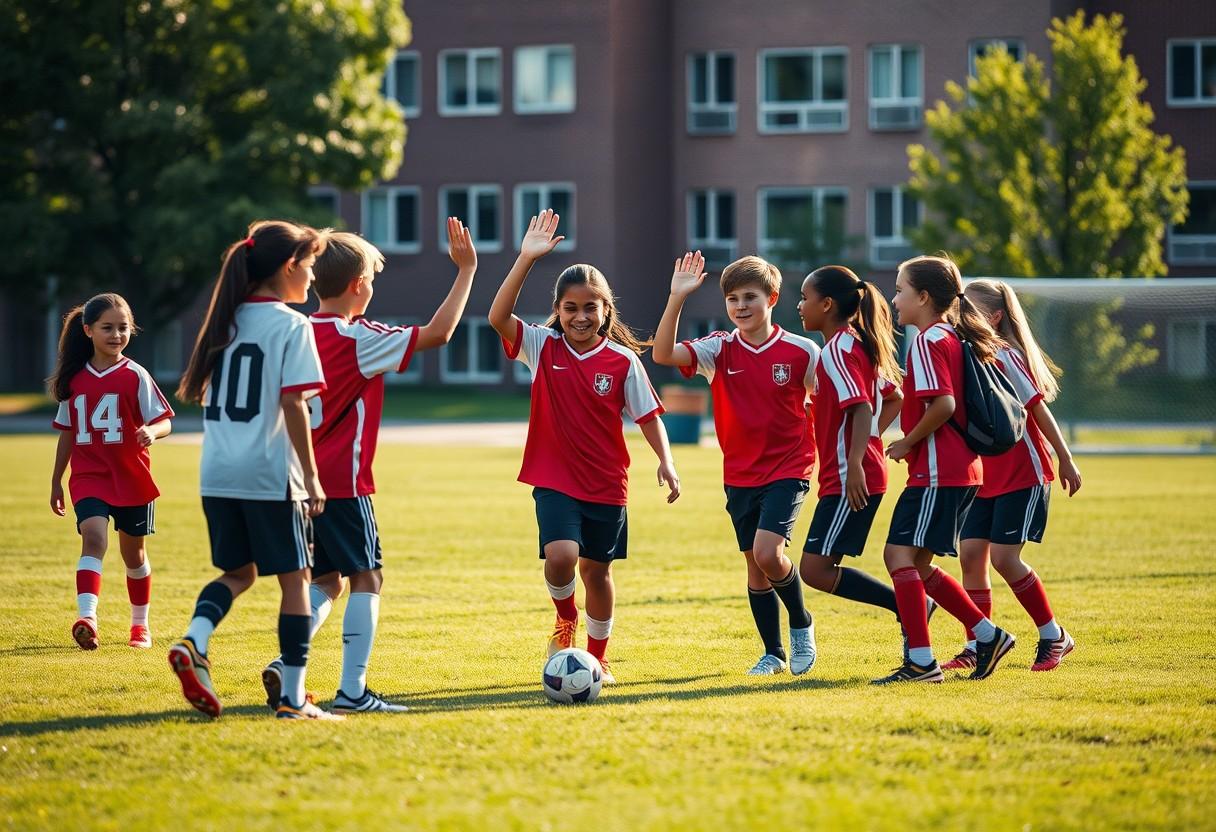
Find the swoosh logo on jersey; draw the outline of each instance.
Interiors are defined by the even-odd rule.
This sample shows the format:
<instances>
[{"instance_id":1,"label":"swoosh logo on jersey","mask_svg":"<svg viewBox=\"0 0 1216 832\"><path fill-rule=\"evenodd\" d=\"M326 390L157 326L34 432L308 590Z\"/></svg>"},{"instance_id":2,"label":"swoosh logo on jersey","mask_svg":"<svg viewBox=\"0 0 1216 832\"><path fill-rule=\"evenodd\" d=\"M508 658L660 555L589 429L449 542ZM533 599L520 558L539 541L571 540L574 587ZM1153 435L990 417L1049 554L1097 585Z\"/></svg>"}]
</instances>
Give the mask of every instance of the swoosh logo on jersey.
<instances>
[{"instance_id":1,"label":"swoosh logo on jersey","mask_svg":"<svg viewBox=\"0 0 1216 832\"><path fill-rule=\"evenodd\" d=\"M569 368L565 366L555 365L551 365L553 369L558 370L562 370L567 369Z\"/></svg>"},{"instance_id":2,"label":"swoosh logo on jersey","mask_svg":"<svg viewBox=\"0 0 1216 832\"><path fill-rule=\"evenodd\" d=\"M740 370L729 369L729 367L727 371L728 375L734 375L740 373L744 372L741 368Z\"/></svg>"}]
</instances>

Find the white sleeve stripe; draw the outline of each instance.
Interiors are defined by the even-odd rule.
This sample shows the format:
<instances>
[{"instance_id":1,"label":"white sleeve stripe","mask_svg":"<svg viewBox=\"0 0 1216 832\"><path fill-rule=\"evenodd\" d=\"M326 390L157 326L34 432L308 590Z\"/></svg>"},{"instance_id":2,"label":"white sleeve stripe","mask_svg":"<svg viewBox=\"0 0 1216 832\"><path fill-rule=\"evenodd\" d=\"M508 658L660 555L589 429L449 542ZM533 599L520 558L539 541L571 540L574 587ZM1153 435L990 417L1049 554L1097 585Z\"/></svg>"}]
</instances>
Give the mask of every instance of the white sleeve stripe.
<instances>
[{"instance_id":1,"label":"white sleeve stripe","mask_svg":"<svg viewBox=\"0 0 1216 832\"><path fill-rule=\"evenodd\" d=\"M821 358L821 363L826 375L835 389L838 400L842 401L851 398L855 395L849 382L847 372L843 371L839 363L840 361L835 345L830 345Z\"/></svg>"},{"instance_id":2,"label":"white sleeve stripe","mask_svg":"<svg viewBox=\"0 0 1216 832\"><path fill-rule=\"evenodd\" d=\"M926 355L926 350L922 335L917 335L913 343L911 353L911 368L914 384L914 390L919 390L937 389L930 378L931 368L926 366L929 362Z\"/></svg>"},{"instance_id":3,"label":"white sleeve stripe","mask_svg":"<svg viewBox=\"0 0 1216 832\"><path fill-rule=\"evenodd\" d=\"M853 398L861 395L860 391L855 382L852 376L848 371L847 358L842 345L838 340L831 346L835 353L835 357L838 364L837 370L844 380L848 389L848 395L840 398Z\"/></svg>"}]
</instances>

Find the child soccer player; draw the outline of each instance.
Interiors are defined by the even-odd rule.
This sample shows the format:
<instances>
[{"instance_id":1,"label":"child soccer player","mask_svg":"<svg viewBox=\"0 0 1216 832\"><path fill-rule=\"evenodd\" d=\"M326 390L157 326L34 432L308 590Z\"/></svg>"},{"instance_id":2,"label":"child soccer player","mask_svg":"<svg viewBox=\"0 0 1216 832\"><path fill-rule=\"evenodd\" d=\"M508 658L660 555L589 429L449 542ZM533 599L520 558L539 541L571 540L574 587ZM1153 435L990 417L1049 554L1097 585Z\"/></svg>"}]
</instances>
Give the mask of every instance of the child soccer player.
<instances>
[{"instance_id":1,"label":"child soccer player","mask_svg":"<svg viewBox=\"0 0 1216 832\"><path fill-rule=\"evenodd\" d=\"M145 551L145 537L154 533L154 500L160 495L150 473L149 445L170 433L173 412L147 370L122 354L136 328L128 303L118 294L104 293L71 310L64 319L55 371L48 381L48 390L60 404L52 425L61 431L51 481L50 505L55 514L65 516L62 476L70 461L69 487L83 548L76 572L78 618L72 628L72 636L82 649L93 650L99 646L97 610L103 559L107 550L109 518L113 517L126 570L131 616L129 647L150 648L152 644L148 621L152 570Z\"/></svg>"},{"instance_id":2,"label":"child soccer player","mask_svg":"<svg viewBox=\"0 0 1216 832\"><path fill-rule=\"evenodd\" d=\"M343 620L342 672L331 710L342 713L407 711L407 706L387 702L366 685L367 669L377 628L382 585L381 544L371 497L375 490L372 469L383 405L385 373L405 371L415 351L446 345L458 324L471 289L478 259L468 230L456 218L448 218L449 254L459 271L447 298L426 326L388 326L363 317L372 298L375 274L383 269L384 257L374 246L353 233L334 233L328 237L326 247L313 266L319 310L310 316L327 388L310 401L312 433L321 485L327 497L325 512L313 520L314 556L310 594L312 637L323 624L348 577L350 594ZM271 708L279 704L283 680L283 659L277 658L263 671L263 681Z\"/></svg>"},{"instance_id":3,"label":"child soccer player","mask_svg":"<svg viewBox=\"0 0 1216 832\"><path fill-rule=\"evenodd\" d=\"M501 337L508 356L529 366L532 376L529 428L519 480L534 486L533 491L546 584L558 614L548 653L572 647L579 618L574 596L576 563L586 591L587 650L602 663L604 684L616 681L604 657L613 624L615 590L611 573L612 563L627 556L627 501L629 456L623 435L622 413L634 421L659 460L658 480L669 487L667 502L675 502L681 491L660 413L664 412L638 357L644 345L619 317L613 294L602 272L587 264L572 265L559 274L553 293L553 312L545 326L528 325L512 313L524 282L535 262L549 253L564 238L555 234L560 218L551 209L532 219L520 247L520 254L494 299L488 320Z\"/></svg>"},{"instance_id":4,"label":"child soccer player","mask_svg":"<svg viewBox=\"0 0 1216 832\"><path fill-rule=\"evenodd\" d=\"M655 337L654 358L657 363L678 367L687 379L698 373L710 381L716 431L723 454L724 486L738 545L746 560L749 603L765 652L748 674L769 676L786 670L786 653L781 639L779 600L787 607L790 632L789 668L797 676L814 666L816 650L812 618L805 605L799 576L784 549L807 491L815 459L814 429L807 405L821 349L806 337L786 332L772 323L772 309L778 300L781 282L780 270L758 257L747 255L725 268L720 281L728 314L737 329L677 344L675 340L682 305L704 280L704 259L699 251L676 260L669 299Z\"/></svg>"}]
</instances>

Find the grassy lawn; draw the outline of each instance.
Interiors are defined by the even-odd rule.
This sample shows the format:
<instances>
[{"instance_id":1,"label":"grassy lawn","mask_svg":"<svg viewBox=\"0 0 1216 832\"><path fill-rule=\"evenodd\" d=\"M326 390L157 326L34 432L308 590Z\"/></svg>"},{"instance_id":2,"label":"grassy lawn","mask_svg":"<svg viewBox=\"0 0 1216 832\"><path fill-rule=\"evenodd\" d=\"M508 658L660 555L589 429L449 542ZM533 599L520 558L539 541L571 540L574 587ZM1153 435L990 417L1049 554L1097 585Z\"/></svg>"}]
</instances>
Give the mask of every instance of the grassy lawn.
<instances>
[{"instance_id":1,"label":"grassy lawn","mask_svg":"<svg viewBox=\"0 0 1216 832\"><path fill-rule=\"evenodd\" d=\"M278 723L263 706L257 673L275 651L276 586L265 581L240 600L211 643L214 676L227 713L212 723L184 706L164 653L186 625L197 590L212 576L197 489L197 446L157 446L154 466L164 492L149 552L155 569L152 652L125 647L126 598L117 551L108 556L101 605L103 647L85 655L70 642L77 542L70 520L53 517L45 503L51 439L0 437L0 503L9 526L6 585L0 603L0 821L10 828L84 829L198 828L687 829L1213 829L1216 788L1216 654L1208 641L1216 609L1211 554L1216 528L1216 458L1085 458L1085 489L1072 501L1057 493L1047 543L1031 552L1063 623L1076 635L1078 650L1053 674L1031 674L1035 630L1003 584L995 589L996 618L1021 639L1009 661L987 682L877 689L865 684L897 663L899 631L888 614L812 593L821 659L809 676L754 679L742 674L759 655L722 494L717 450L680 447L677 459L687 492L674 507L663 504L648 451L636 441L630 559L619 565L617 625L610 654L619 683L588 708L546 705L538 680L552 609L541 583L529 489L515 482L518 449L382 446L376 470L388 575L371 685L413 707L409 714L361 717L334 724ZM308 685L328 700L338 680L342 602L314 643ZM887 498L861 567L881 573L881 539L895 499ZM938 656L950 657L962 629L940 613L932 624ZM808 504L794 535L802 542L812 513Z\"/></svg>"}]
</instances>

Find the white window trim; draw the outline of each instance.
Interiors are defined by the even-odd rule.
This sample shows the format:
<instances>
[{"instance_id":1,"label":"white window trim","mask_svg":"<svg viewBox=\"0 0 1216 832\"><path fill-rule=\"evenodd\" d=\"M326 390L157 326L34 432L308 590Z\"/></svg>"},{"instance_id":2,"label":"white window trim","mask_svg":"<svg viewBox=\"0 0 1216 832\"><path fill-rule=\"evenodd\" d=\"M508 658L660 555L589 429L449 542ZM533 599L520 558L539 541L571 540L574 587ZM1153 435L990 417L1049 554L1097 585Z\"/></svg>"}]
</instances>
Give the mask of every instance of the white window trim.
<instances>
[{"instance_id":1,"label":"white window trim","mask_svg":"<svg viewBox=\"0 0 1216 832\"><path fill-rule=\"evenodd\" d=\"M575 112L577 105L577 66L576 51L573 44L534 44L515 47L513 55L513 98L514 112L518 114L550 114ZM519 62L521 50L540 49L546 51L546 58L549 51L564 50L569 52L571 57L572 87L573 97L569 105L563 104L526 104L521 99Z\"/></svg>"},{"instance_id":2,"label":"white window trim","mask_svg":"<svg viewBox=\"0 0 1216 832\"><path fill-rule=\"evenodd\" d=\"M538 189L540 193L540 205L551 208L549 192L554 189L564 189L570 191L570 202L573 216L560 216L561 234L566 238L554 248L558 251L573 251L577 246L577 190L574 182L528 182L515 185L513 192L513 210L515 237L515 250L519 251L531 215L525 215L522 205L524 189Z\"/></svg>"},{"instance_id":3,"label":"white window trim","mask_svg":"<svg viewBox=\"0 0 1216 832\"><path fill-rule=\"evenodd\" d=\"M427 351L419 350L415 348L409 364L405 372L391 372L384 374L385 384L389 386L401 386L422 383L424 376L424 362ZM371 320L391 326L419 326L423 323L419 319L411 317L390 317L386 318L375 317Z\"/></svg>"},{"instance_id":4,"label":"white window trim","mask_svg":"<svg viewBox=\"0 0 1216 832\"><path fill-rule=\"evenodd\" d=\"M1167 98L1167 107L1188 108L1216 107L1216 96L1205 97L1202 92L1202 75L1201 48L1205 45L1216 46L1216 38L1175 38L1166 40L1167 59L1166 74ZM1173 95L1173 47L1177 45L1191 45L1196 51L1195 70L1196 96L1192 98L1178 98Z\"/></svg>"},{"instance_id":5,"label":"white window trim","mask_svg":"<svg viewBox=\"0 0 1216 832\"><path fill-rule=\"evenodd\" d=\"M308 187L307 191L308 197L323 196L330 196L333 198L335 207L335 216L340 216L341 212L341 191L336 187L328 185L316 185Z\"/></svg>"},{"instance_id":6,"label":"white window trim","mask_svg":"<svg viewBox=\"0 0 1216 832\"><path fill-rule=\"evenodd\" d=\"M463 384L482 384L499 383L504 379L501 369L497 372L486 372L473 369L466 371L451 371L448 366L448 345L440 351L440 364L439 373L441 382ZM465 335L469 340L468 346L471 368L477 364L477 330L482 327L490 327L489 321L481 317L467 316L460 321L466 324Z\"/></svg>"},{"instance_id":7,"label":"white window trim","mask_svg":"<svg viewBox=\"0 0 1216 832\"><path fill-rule=\"evenodd\" d=\"M455 117L499 115L502 110L502 50L496 46L489 48L466 48L441 50L437 55L438 75L438 86L437 107L440 116ZM466 79L469 83L470 103L463 107L447 105L446 86L447 78L445 57L459 53L467 58ZM496 57L498 69L497 76L498 100L494 105L476 104L476 58L490 56Z\"/></svg>"},{"instance_id":8,"label":"white window trim","mask_svg":"<svg viewBox=\"0 0 1216 832\"><path fill-rule=\"evenodd\" d=\"M495 253L502 250L503 225L505 219L502 192L502 187L496 184L481 184L458 184L441 186L438 195L438 235L440 251L446 252L448 248L446 221L449 215L446 210L448 192L459 190L467 190L470 209L470 217L458 217L469 229L475 246L478 252ZM477 224L476 211L476 200L479 195L487 192L496 194L498 198L498 223L495 230L496 239L492 241L477 240L480 229Z\"/></svg>"},{"instance_id":9,"label":"white window trim","mask_svg":"<svg viewBox=\"0 0 1216 832\"><path fill-rule=\"evenodd\" d=\"M904 226L902 214L905 186L900 185L870 187L867 191L867 221L869 244L869 261L872 266L895 266L907 258L889 259L878 255L879 245L900 245L911 246L911 241L902 233ZM876 190L890 190L892 194L892 226L900 232L887 237L879 237L876 232Z\"/></svg>"},{"instance_id":10,"label":"white window trim","mask_svg":"<svg viewBox=\"0 0 1216 832\"><path fill-rule=\"evenodd\" d=\"M686 195L686 231L689 250L705 249L709 247L726 247L729 251L728 262L737 258L738 246L738 216L738 195L734 190L725 188L691 188ZM735 221L736 237L731 239L717 237L717 196L728 193L734 198L736 213ZM705 193L707 202L707 228L710 233L704 238L697 237L694 231L696 193Z\"/></svg>"},{"instance_id":11,"label":"white window trim","mask_svg":"<svg viewBox=\"0 0 1216 832\"><path fill-rule=\"evenodd\" d=\"M404 116L408 118L417 117L421 112L422 60L419 52L415 50L398 50L390 61L385 73L385 87L391 92L387 97L392 98L401 107ZM396 86L396 64L397 60L404 57L408 57L414 60L416 67L414 97L416 104L412 107L405 107L392 93Z\"/></svg>"},{"instance_id":12,"label":"white window trim","mask_svg":"<svg viewBox=\"0 0 1216 832\"><path fill-rule=\"evenodd\" d=\"M765 237L767 221L767 196L783 196L810 195L814 200L816 215L823 217L823 205L825 197L831 195L843 195L846 202L846 224L845 233L847 237L847 206L850 188L843 186L780 186L776 187L763 187L758 190L757 219L757 236L758 246L764 257L773 254L775 248L780 246L785 240Z\"/></svg>"},{"instance_id":13,"label":"white window trim","mask_svg":"<svg viewBox=\"0 0 1216 832\"><path fill-rule=\"evenodd\" d=\"M849 48L840 46L763 49L757 53L757 109L758 131L763 134L813 133L829 133L848 132L849 125ZM770 57L801 56L810 55L816 59L817 70L814 76L816 98L803 102L779 103L765 101L765 60ZM840 101L826 102L822 100L823 75L822 70L822 57L835 55L844 55L845 98ZM837 112L843 113L841 126L812 126L804 123L806 115L812 112ZM797 110L799 115L799 124L791 127L765 125L765 117L769 112Z\"/></svg>"},{"instance_id":14,"label":"white window trim","mask_svg":"<svg viewBox=\"0 0 1216 832\"><path fill-rule=\"evenodd\" d=\"M738 64L737 55L734 50L708 50L688 53L686 61L686 131L692 135L726 135L735 133L737 129L737 100L727 103L717 102L716 91L717 57L724 55L730 55L737 70ZM694 61L699 56L704 56L707 64L707 93L710 100L705 103L694 103L692 99L694 84ZM700 113L724 113L730 116L730 127L719 130L694 127L694 115ZM738 86L736 81L736 100Z\"/></svg>"},{"instance_id":15,"label":"white window trim","mask_svg":"<svg viewBox=\"0 0 1216 832\"><path fill-rule=\"evenodd\" d=\"M872 44L867 51L867 92L869 96L869 126L871 130L886 132L918 129L923 125L924 57L924 49L918 44L893 44ZM873 88L874 52L879 49L892 49L893 90L902 89L902 54L906 51L916 51L920 57L918 64L919 73L918 88L922 93L914 97L899 96L875 97L870 94ZM918 109L918 116L913 124L894 126L878 126L875 118L876 108L885 107L914 107Z\"/></svg>"},{"instance_id":16,"label":"white window trim","mask_svg":"<svg viewBox=\"0 0 1216 832\"><path fill-rule=\"evenodd\" d=\"M1183 376L1176 363L1179 350L1175 329L1176 325L1196 323L1199 325L1199 337L1200 343L1206 345L1207 341L1207 335L1206 330L1210 327L1216 327L1216 319L1204 316L1173 319L1167 323L1167 369L1172 374ZM1206 347L1199 353L1203 360L1203 365L1197 376L1184 378L1202 379L1210 375L1212 362L1215 357L1207 354Z\"/></svg>"},{"instance_id":17,"label":"white window trim","mask_svg":"<svg viewBox=\"0 0 1216 832\"><path fill-rule=\"evenodd\" d=\"M360 232L366 239L386 254L416 254L422 250L422 204L421 189L416 186L397 186L385 185L366 189L362 192L360 202ZM412 242L402 242L395 239L397 224L397 197L403 193L413 193L417 206L416 214L417 240ZM370 195L374 192L383 192L387 194L387 230L392 239L384 242L372 240L367 223L369 215L368 203Z\"/></svg>"},{"instance_id":18,"label":"white window trim","mask_svg":"<svg viewBox=\"0 0 1216 832\"><path fill-rule=\"evenodd\" d=\"M976 60L978 56L978 48L998 43L1007 45L1015 43L1018 48L1020 57L1016 60L1024 61L1027 55L1024 40L1017 37L986 37L971 39L968 44L968 76L975 77L976 73Z\"/></svg>"},{"instance_id":19,"label":"white window trim","mask_svg":"<svg viewBox=\"0 0 1216 832\"><path fill-rule=\"evenodd\" d=\"M1173 265L1209 265L1216 264L1216 257L1177 257L1174 253L1175 241L1189 245L1210 245L1216 247L1216 234L1180 234L1174 230L1174 226L1170 225L1167 229L1167 261ZM1186 182L1188 191L1196 188L1216 190L1216 180L1195 180Z\"/></svg>"}]
</instances>

